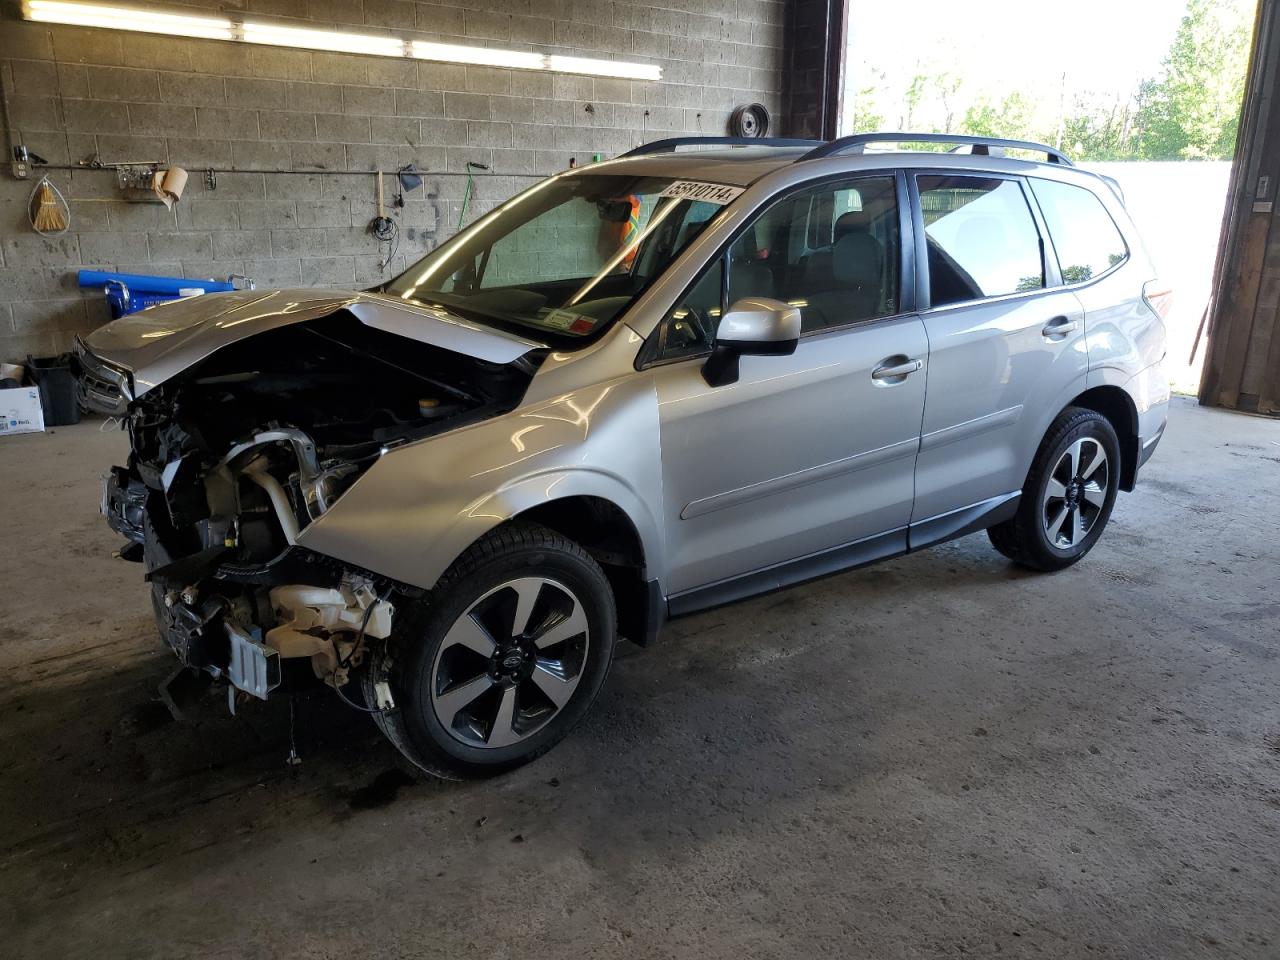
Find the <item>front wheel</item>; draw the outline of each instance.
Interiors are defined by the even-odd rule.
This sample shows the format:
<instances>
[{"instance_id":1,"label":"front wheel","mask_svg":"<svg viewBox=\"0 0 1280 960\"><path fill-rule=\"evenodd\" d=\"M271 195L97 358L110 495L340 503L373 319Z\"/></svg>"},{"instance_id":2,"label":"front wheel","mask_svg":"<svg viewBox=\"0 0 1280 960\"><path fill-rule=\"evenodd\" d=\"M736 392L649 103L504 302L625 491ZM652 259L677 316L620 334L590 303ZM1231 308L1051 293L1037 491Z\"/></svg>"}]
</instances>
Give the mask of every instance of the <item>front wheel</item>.
<instances>
[{"instance_id":1,"label":"front wheel","mask_svg":"<svg viewBox=\"0 0 1280 960\"><path fill-rule=\"evenodd\" d=\"M1100 537L1110 517L1119 486L1120 453L1118 440L1110 421L1095 411L1069 406L1051 425L1028 475L1017 513L1010 519L988 529L991 544L1016 563L1034 570L1051 571L1071 566L1087 554Z\"/></svg>"},{"instance_id":2,"label":"front wheel","mask_svg":"<svg viewBox=\"0 0 1280 960\"><path fill-rule=\"evenodd\" d=\"M534 759L560 741L587 712L600 691L612 662L616 625L615 605L607 579L596 561L579 546L543 526L514 523L482 539L459 558L431 594L419 617L410 616L397 638L400 665L391 675L406 743L396 743L422 768L449 776L484 776L499 773Z\"/></svg>"}]
</instances>

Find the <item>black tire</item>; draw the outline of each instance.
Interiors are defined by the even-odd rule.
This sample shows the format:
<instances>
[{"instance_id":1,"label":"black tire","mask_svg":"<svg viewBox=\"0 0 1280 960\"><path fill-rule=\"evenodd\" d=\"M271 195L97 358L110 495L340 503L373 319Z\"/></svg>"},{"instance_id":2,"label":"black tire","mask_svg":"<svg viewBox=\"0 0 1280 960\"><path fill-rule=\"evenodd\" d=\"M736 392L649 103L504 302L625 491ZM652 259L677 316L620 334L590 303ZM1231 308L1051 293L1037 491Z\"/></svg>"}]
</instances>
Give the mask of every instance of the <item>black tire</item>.
<instances>
[{"instance_id":1,"label":"black tire","mask_svg":"<svg viewBox=\"0 0 1280 960\"><path fill-rule=\"evenodd\" d=\"M397 708L392 724L379 724L398 748L422 770L446 777L483 777L502 773L537 758L565 737L589 710L599 694L611 665L616 637L616 611L608 580L596 561L580 546L540 524L517 522L502 527L478 541L455 562L425 599L408 610L395 630L393 659L389 677ZM510 581L542 576L569 590L571 600L580 605L588 628L580 642L585 647L577 664L576 684L566 702L523 738L507 746L474 745L464 741L443 723L431 699L437 663L446 634L464 614L498 587L498 600ZM555 622L555 613L543 622Z\"/></svg>"},{"instance_id":2,"label":"black tire","mask_svg":"<svg viewBox=\"0 0 1280 960\"><path fill-rule=\"evenodd\" d=\"M1024 485L1018 509L1014 517L988 529L989 540L998 551L1020 566L1046 572L1063 569L1077 562L1086 555L1100 537L1110 517L1118 490L1121 464L1118 438L1110 422L1096 411L1069 406L1054 420L1041 444ZM1105 490L1102 483L1094 482L1095 496L1105 492L1102 502L1091 517L1086 531L1076 542L1066 545L1060 540L1051 541L1049 528L1060 504L1056 497L1046 504L1046 495L1050 483L1055 481L1055 467L1061 478L1064 455L1079 441L1098 445L1107 456ZM1069 504L1075 503L1082 516L1093 505L1082 501L1084 486L1077 497L1060 505L1068 510L1068 522L1073 518Z\"/></svg>"}]
</instances>

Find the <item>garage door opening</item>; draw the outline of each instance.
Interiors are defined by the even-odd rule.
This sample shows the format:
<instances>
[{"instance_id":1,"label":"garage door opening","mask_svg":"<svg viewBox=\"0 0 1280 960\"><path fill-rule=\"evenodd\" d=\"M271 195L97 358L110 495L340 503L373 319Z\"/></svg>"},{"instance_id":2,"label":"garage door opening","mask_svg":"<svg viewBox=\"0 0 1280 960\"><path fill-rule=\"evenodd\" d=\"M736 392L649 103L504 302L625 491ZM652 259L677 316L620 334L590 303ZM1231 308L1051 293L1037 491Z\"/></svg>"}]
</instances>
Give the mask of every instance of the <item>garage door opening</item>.
<instances>
[{"instance_id":1,"label":"garage door opening","mask_svg":"<svg viewBox=\"0 0 1280 960\"><path fill-rule=\"evenodd\" d=\"M1162 275L1176 287L1169 323L1169 373L1175 389L1190 394L1198 389L1205 351L1202 337L1193 357L1212 290L1215 259L1223 224L1256 11L1254 0L1167 0L1139 5L1083 0L1066 16L1045 4L1039 17L1009 17L1006 8L990 2L969 5L961 18L947 0L911 0L888 7L853 1L850 12L841 133L896 129L1034 140L1060 148L1082 167L1114 177Z\"/></svg>"}]
</instances>

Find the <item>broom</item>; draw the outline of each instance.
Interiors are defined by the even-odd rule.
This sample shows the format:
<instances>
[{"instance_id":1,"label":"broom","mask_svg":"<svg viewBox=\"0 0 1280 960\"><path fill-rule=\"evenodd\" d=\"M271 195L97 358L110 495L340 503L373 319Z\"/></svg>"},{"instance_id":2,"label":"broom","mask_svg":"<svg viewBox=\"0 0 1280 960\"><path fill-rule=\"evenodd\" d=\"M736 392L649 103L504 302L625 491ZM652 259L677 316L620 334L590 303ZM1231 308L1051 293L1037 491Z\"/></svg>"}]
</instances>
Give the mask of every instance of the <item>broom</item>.
<instances>
[{"instance_id":1,"label":"broom","mask_svg":"<svg viewBox=\"0 0 1280 960\"><path fill-rule=\"evenodd\" d=\"M32 199L34 210L31 220L34 230L43 235L56 234L65 231L69 225L65 201L46 176L42 178L33 190Z\"/></svg>"}]
</instances>

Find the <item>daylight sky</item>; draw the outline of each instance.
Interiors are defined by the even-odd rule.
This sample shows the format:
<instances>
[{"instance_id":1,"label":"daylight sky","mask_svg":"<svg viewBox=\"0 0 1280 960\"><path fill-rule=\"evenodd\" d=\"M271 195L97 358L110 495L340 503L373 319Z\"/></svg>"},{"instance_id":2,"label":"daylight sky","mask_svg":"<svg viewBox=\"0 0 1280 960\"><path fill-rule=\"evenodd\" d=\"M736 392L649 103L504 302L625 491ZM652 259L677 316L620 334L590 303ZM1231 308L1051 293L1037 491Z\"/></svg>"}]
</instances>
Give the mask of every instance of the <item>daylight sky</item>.
<instances>
[{"instance_id":1,"label":"daylight sky","mask_svg":"<svg viewBox=\"0 0 1280 960\"><path fill-rule=\"evenodd\" d=\"M1047 109L1056 109L1065 74L1067 95L1082 91L1116 95L1132 92L1142 78L1156 74L1185 10L1185 0L1074 0L1069 4L1030 0L1016 3L981 0L850 0L850 91L874 84L881 90L876 107L890 127L896 122L903 89L915 73L934 75L946 72L963 80L959 98L966 103L981 95L997 102L1016 89ZM886 72L883 82L872 73ZM1239 0L1248 9L1250 0Z\"/></svg>"}]
</instances>

